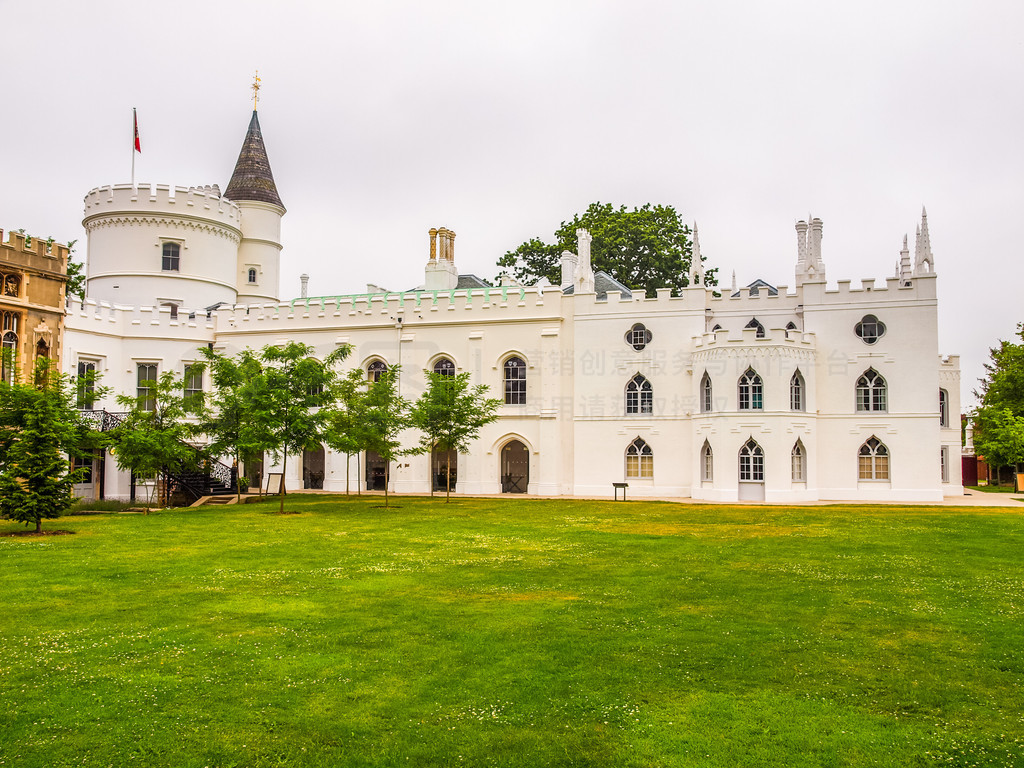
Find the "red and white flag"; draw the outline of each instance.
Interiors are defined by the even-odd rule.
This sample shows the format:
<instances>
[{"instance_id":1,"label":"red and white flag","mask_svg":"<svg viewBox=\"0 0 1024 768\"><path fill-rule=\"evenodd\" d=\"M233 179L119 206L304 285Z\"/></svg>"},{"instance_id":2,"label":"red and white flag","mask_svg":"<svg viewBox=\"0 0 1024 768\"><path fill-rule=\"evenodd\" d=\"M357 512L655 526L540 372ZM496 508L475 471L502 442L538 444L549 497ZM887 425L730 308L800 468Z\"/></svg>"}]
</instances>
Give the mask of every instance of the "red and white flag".
<instances>
[{"instance_id":1,"label":"red and white flag","mask_svg":"<svg viewBox=\"0 0 1024 768\"><path fill-rule=\"evenodd\" d=\"M134 137L134 151L141 153L141 147L138 126L137 117L135 108L133 108Z\"/></svg>"}]
</instances>

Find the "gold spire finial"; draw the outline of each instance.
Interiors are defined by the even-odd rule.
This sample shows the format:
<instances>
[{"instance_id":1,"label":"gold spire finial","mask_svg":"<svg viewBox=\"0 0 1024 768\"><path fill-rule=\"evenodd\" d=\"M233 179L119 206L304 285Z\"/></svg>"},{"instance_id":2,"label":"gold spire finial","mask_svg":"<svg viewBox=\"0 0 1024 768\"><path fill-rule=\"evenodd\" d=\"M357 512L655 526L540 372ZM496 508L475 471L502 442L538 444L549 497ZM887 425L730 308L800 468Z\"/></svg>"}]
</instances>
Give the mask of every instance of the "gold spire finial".
<instances>
[{"instance_id":1,"label":"gold spire finial","mask_svg":"<svg viewBox=\"0 0 1024 768\"><path fill-rule=\"evenodd\" d=\"M258 100L258 92L260 88L260 79L258 75L258 71L257 69L254 79L253 83L251 87L253 92L254 106L254 112L257 106Z\"/></svg>"}]
</instances>

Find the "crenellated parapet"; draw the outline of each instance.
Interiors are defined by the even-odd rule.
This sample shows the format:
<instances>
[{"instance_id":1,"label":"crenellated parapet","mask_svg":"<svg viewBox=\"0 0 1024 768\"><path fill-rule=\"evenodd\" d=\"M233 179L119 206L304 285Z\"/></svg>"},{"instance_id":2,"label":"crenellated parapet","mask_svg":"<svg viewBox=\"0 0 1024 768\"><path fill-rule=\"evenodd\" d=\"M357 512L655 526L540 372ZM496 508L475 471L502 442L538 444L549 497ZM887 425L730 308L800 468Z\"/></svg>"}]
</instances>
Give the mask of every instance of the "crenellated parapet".
<instances>
[{"instance_id":1,"label":"crenellated parapet","mask_svg":"<svg viewBox=\"0 0 1024 768\"><path fill-rule=\"evenodd\" d=\"M178 308L176 312L167 306L126 306L87 298L83 300L75 299L68 303L66 313L66 323L69 330L92 332L104 335L145 338L154 337L184 340L189 341L211 339L216 327L214 315L203 309L191 309Z\"/></svg>"},{"instance_id":2,"label":"crenellated parapet","mask_svg":"<svg viewBox=\"0 0 1024 768\"><path fill-rule=\"evenodd\" d=\"M217 186L189 187L173 187L166 185L137 185L124 184L106 186L93 189L85 195L83 224L88 233L97 228L115 226L158 226L208 230L237 243L241 236L240 224L241 214L237 204L220 196Z\"/></svg>"}]
</instances>

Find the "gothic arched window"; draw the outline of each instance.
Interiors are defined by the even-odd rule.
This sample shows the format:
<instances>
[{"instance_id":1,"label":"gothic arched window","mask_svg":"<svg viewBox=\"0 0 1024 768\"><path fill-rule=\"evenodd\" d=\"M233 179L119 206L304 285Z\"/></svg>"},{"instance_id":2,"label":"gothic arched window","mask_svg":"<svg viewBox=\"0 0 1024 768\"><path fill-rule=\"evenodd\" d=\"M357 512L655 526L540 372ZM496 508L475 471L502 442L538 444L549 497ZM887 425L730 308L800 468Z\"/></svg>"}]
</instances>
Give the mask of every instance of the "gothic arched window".
<instances>
[{"instance_id":1,"label":"gothic arched window","mask_svg":"<svg viewBox=\"0 0 1024 768\"><path fill-rule=\"evenodd\" d=\"M742 447L739 454L739 479L743 481L764 482L764 456L762 448L751 438Z\"/></svg>"},{"instance_id":2,"label":"gothic arched window","mask_svg":"<svg viewBox=\"0 0 1024 768\"><path fill-rule=\"evenodd\" d=\"M756 318L752 318L745 327L748 328L752 328L756 329L755 334L756 338L764 338L766 334L763 326Z\"/></svg>"},{"instance_id":3,"label":"gothic arched window","mask_svg":"<svg viewBox=\"0 0 1024 768\"><path fill-rule=\"evenodd\" d=\"M638 436L626 449L626 478L653 478L653 452L649 445Z\"/></svg>"},{"instance_id":4,"label":"gothic arched window","mask_svg":"<svg viewBox=\"0 0 1024 768\"><path fill-rule=\"evenodd\" d=\"M876 437L872 436L859 449L858 476L860 480L889 480L889 456L886 446L879 441Z\"/></svg>"},{"instance_id":5,"label":"gothic arched window","mask_svg":"<svg viewBox=\"0 0 1024 768\"><path fill-rule=\"evenodd\" d=\"M801 411L805 410L804 392L805 387L803 378L798 368L791 377L790 386L790 406L792 411Z\"/></svg>"},{"instance_id":6,"label":"gothic arched window","mask_svg":"<svg viewBox=\"0 0 1024 768\"><path fill-rule=\"evenodd\" d=\"M653 389L651 383L643 376L637 373L628 383L626 389L626 414L649 414L653 412Z\"/></svg>"},{"instance_id":7,"label":"gothic arched window","mask_svg":"<svg viewBox=\"0 0 1024 768\"><path fill-rule=\"evenodd\" d=\"M700 386L700 410L704 413L712 412L713 402L713 392L712 383L709 374L705 372L702 378Z\"/></svg>"},{"instance_id":8,"label":"gothic arched window","mask_svg":"<svg viewBox=\"0 0 1024 768\"><path fill-rule=\"evenodd\" d=\"M856 391L857 402L856 410L860 412L883 412L887 410L887 388L885 380L873 369L869 369L857 380Z\"/></svg>"},{"instance_id":9,"label":"gothic arched window","mask_svg":"<svg viewBox=\"0 0 1024 768\"><path fill-rule=\"evenodd\" d=\"M739 380L739 399L738 401L740 410L759 410L763 409L763 385L760 376L752 369L748 369Z\"/></svg>"}]
</instances>

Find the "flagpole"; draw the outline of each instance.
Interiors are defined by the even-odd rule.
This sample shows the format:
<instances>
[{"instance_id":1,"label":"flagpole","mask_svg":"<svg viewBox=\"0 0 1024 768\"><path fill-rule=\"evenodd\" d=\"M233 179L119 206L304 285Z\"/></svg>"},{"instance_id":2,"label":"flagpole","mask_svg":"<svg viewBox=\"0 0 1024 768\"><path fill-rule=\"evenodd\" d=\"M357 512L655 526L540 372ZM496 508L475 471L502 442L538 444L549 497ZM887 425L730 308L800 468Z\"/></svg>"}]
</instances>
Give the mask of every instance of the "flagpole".
<instances>
[{"instance_id":1,"label":"flagpole","mask_svg":"<svg viewBox=\"0 0 1024 768\"><path fill-rule=\"evenodd\" d=\"M134 190L135 185L135 159L136 147L137 125L137 120L136 109L133 107L133 120L132 139L131 152L132 156L131 171L131 183Z\"/></svg>"}]
</instances>

